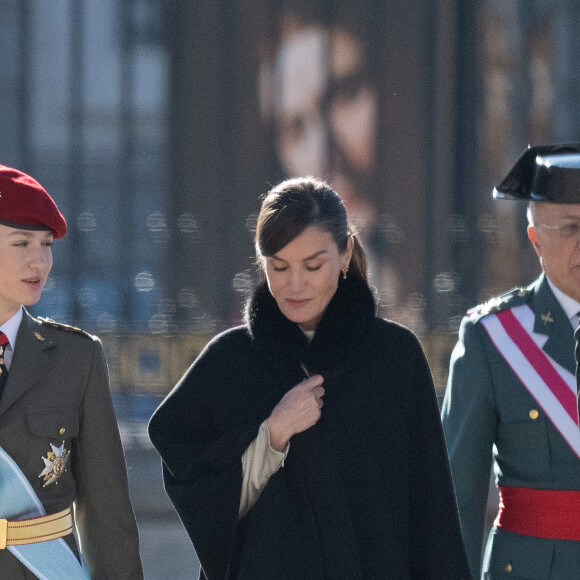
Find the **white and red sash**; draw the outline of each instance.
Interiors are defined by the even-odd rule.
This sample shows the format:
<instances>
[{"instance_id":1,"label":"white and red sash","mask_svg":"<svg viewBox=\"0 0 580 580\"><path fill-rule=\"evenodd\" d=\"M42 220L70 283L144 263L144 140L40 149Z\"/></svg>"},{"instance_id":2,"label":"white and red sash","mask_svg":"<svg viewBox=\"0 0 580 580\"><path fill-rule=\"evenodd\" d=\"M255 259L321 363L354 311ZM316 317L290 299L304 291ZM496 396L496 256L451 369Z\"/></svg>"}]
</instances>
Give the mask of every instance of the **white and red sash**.
<instances>
[{"instance_id":1,"label":"white and red sash","mask_svg":"<svg viewBox=\"0 0 580 580\"><path fill-rule=\"evenodd\" d=\"M580 459L580 431L578 427L578 418L576 386L576 377L560 365L541 349L548 337L533 332L535 315L528 305L522 305L486 316L481 321L495 346L528 391L544 411L550 420L575 453Z\"/></svg>"}]
</instances>

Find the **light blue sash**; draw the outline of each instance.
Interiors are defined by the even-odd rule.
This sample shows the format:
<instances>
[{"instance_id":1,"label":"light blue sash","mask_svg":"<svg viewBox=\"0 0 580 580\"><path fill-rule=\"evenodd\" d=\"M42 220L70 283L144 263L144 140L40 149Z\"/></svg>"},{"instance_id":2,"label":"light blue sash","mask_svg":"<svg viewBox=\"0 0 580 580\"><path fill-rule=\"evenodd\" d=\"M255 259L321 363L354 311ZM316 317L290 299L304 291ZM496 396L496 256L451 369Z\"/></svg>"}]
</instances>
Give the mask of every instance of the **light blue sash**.
<instances>
[{"instance_id":1,"label":"light blue sash","mask_svg":"<svg viewBox=\"0 0 580 580\"><path fill-rule=\"evenodd\" d=\"M68 545L63 539L59 539L25 545L7 547L27 568L41 580L91 580L86 567L81 565ZM18 520L47 515L44 508L27 479L19 467L5 451L0 447L0 518L11 520Z\"/></svg>"}]
</instances>

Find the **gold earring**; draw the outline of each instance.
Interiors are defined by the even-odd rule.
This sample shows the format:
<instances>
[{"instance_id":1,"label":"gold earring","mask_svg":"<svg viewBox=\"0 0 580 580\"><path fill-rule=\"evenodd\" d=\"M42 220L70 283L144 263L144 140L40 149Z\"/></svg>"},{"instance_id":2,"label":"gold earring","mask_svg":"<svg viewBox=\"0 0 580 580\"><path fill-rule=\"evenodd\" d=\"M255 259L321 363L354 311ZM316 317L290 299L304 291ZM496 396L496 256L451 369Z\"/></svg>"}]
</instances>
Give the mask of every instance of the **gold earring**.
<instances>
[{"instance_id":1,"label":"gold earring","mask_svg":"<svg viewBox=\"0 0 580 580\"><path fill-rule=\"evenodd\" d=\"M349 266L347 265L341 270L343 279L345 279L347 278L347 274L349 269Z\"/></svg>"}]
</instances>

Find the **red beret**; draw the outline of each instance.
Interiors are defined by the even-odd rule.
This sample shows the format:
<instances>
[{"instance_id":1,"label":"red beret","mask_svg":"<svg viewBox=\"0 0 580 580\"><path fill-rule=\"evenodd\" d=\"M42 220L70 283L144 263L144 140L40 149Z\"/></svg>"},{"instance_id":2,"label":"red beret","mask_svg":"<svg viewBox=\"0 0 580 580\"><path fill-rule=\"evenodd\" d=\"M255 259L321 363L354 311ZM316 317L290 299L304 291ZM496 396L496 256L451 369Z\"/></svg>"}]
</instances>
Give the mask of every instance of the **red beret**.
<instances>
[{"instance_id":1,"label":"red beret","mask_svg":"<svg viewBox=\"0 0 580 580\"><path fill-rule=\"evenodd\" d=\"M54 201L44 188L35 179L20 171L0 164L0 223L17 228L27 229L50 230L54 231L54 238L59 239L65 236L67 229L66 221Z\"/></svg>"}]
</instances>

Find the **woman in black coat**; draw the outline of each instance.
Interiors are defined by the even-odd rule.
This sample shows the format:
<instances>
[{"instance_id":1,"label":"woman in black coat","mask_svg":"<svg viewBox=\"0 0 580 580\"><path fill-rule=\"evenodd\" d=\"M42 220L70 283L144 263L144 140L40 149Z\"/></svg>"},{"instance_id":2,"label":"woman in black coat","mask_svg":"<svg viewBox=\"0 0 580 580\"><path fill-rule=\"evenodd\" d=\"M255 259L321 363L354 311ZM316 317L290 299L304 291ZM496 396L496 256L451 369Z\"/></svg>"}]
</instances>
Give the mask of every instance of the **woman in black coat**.
<instances>
[{"instance_id":1,"label":"woman in black coat","mask_svg":"<svg viewBox=\"0 0 580 580\"><path fill-rule=\"evenodd\" d=\"M338 195L325 182L304 178L285 181L273 189L263 201L256 232L257 257L265 278L247 304L246 324L220 334L211 341L155 413L149 425L150 437L163 458L165 487L192 540L202 567L201 578L257 580L454 579L470 578L462 542L435 394L427 362L416 337L407 328L375 317L375 301L367 283L365 253L347 224L346 212Z\"/></svg>"}]
</instances>

